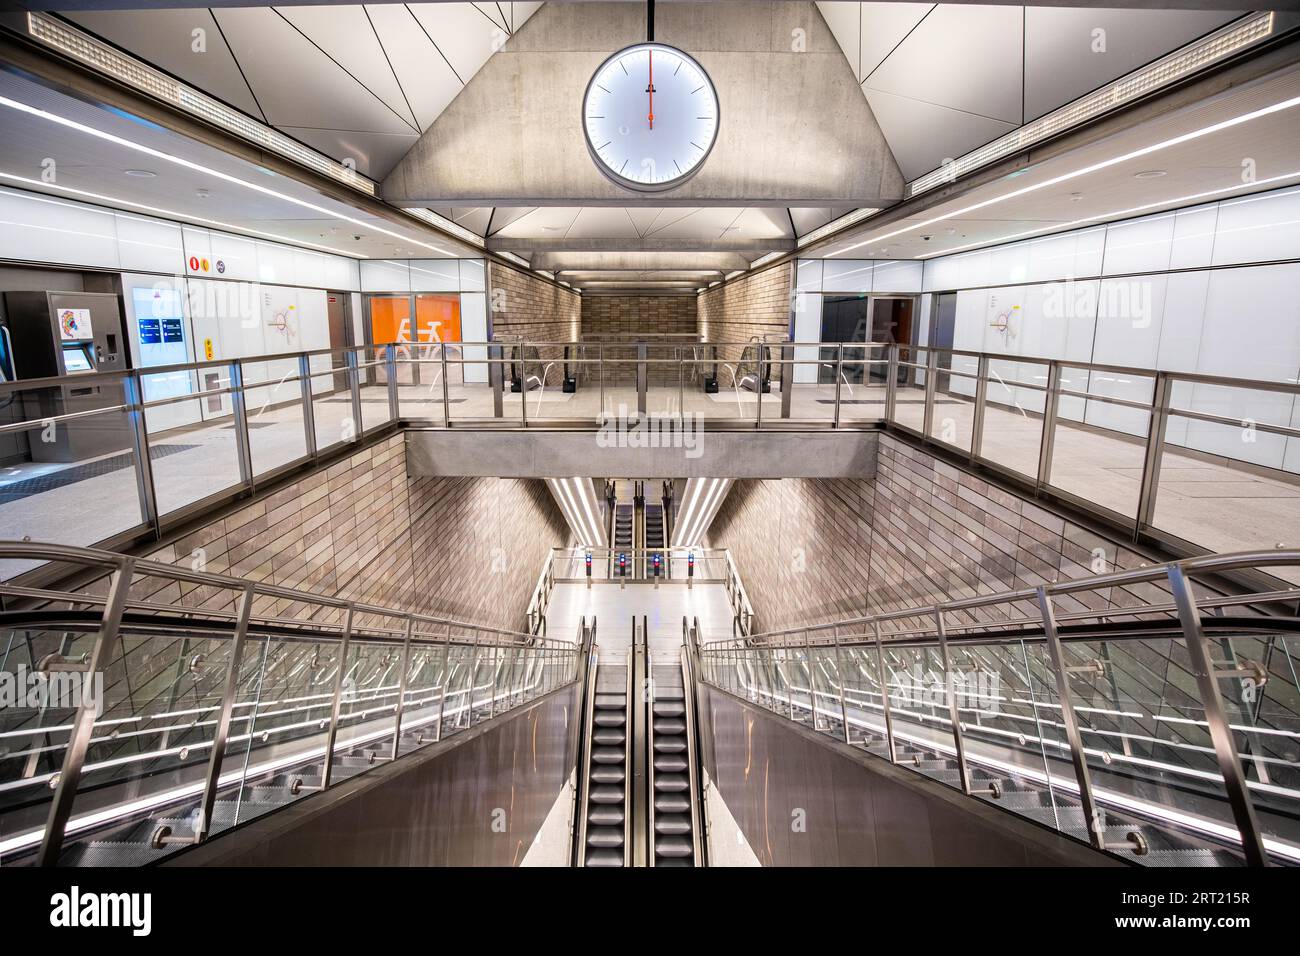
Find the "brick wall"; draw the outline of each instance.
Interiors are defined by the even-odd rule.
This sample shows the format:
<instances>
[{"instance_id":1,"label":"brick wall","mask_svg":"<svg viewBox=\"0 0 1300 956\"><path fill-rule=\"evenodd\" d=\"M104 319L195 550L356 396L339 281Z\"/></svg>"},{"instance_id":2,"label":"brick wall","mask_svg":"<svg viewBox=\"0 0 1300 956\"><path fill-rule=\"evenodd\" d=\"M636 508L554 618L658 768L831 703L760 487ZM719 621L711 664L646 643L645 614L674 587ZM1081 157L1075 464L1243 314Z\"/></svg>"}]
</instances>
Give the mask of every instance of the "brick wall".
<instances>
[{"instance_id":1,"label":"brick wall","mask_svg":"<svg viewBox=\"0 0 1300 956\"><path fill-rule=\"evenodd\" d=\"M1097 535L890 436L880 436L877 472L873 479L833 481L820 480L736 481L709 532L710 546L732 548L761 630L922 606L979 593L1003 592L1055 580L1089 576L1097 558L1105 571L1133 568L1152 560L1117 542ZM1102 606L1132 606L1164 590L1153 584L1062 597L1056 604L1063 611Z\"/></svg>"},{"instance_id":2,"label":"brick wall","mask_svg":"<svg viewBox=\"0 0 1300 956\"><path fill-rule=\"evenodd\" d=\"M519 270L493 262L488 267L490 323L493 339L522 338L526 340L548 342L575 342L581 337L581 297L575 292ZM544 348L528 359L538 358L544 363L561 359L563 348ZM564 370L556 364L547 374L547 384L559 384Z\"/></svg>"},{"instance_id":3,"label":"brick wall","mask_svg":"<svg viewBox=\"0 0 1300 956\"><path fill-rule=\"evenodd\" d=\"M785 263L712 289L698 296L698 324L701 337L707 342L748 342L753 336L768 337L770 341L788 339L791 309L790 293L792 264ZM718 351L725 361L736 361L742 350L734 347Z\"/></svg>"},{"instance_id":4,"label":"brick wall","mask_svg":"<svg viewBox=\"0 0 1300 956\"><path fill-rule=\"evenodd\" d=\"M581 326L583 338L614 336L630 338L643 334L695 335L697 330L697 297L693 295L651 295L621 296L587 295L582 299Z\"/></svg>"},{"instance_id":5,"label":"brick wall","mask_svg":"<svg viewBox=\"0 0 1300 956\"><path fill-rule=\"evenodd\" d=\"M318 593L502 627L523 628L529 599L549 547L568 543L568 527L542 480L407 478L404 440L399 434L264 497L237 508L145 556L159 560ZM135 595L175 605L229 609L235 601L232 592L145 578L137 582ZM255 613L296 616L300 609L283 600L260 598ZM103 593L102 581L91 589Z\"/></svg>"}]
</instances>

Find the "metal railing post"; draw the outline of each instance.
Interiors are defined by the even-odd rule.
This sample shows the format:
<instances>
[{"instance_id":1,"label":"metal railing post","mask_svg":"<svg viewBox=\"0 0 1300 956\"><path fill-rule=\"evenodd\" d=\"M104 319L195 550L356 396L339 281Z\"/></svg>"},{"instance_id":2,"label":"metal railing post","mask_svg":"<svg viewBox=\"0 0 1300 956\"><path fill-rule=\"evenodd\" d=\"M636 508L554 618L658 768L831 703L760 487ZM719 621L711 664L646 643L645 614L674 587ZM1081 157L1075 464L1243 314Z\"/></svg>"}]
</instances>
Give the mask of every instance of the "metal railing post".
<instances>
[{"instance_id":1,"label":"metal railing post","mask_svg":"<svg viewBox=\"0 0 1300 956\"><path fill-rule=\"evenodd\" d=\"M934 348L927 349L926 372L922 434L927 441L932 436L937 383L937 363L938 353Z\"/></svg>"},{"instance_id":2,"label":"metal railing post","mask_svg":"<svg viewBox=\"0 0 1300 956\"><path fill-rule=\"evenodd\" d=\"M414 617L408 614L401 654L401 667L395 715L395 724L392 743L391 758L396 759L399 755L399 747L410 663L410 655L414 626Z\"/></svg>"},{"instance_id":3,"label":"metal railing post","mask_svg":"<svg viewBox=\"0 0 1300 956\"><path fill-rule=\"evenodd\" d=\"M339 667L334 683L330 718L326 741L320 789L325 791L329 786L332 773L333 754L337 738L341 707L342 687L347 667L347 659L353 627L354 613L354 604L348 603L345 613L343 637L339 649Z\"/></svg>"},{"instance_id":4,"label":"metal railing post","mask_svg":"<svg viewBox=\"0 0 1300 956\"><path fill-rule=\"evenodd\" d=\"M956 691L956 678L952 667L946 632L943 610L940 608L935 610L936 633L944 674L945 691L948 699L949 713L955 746L962 793L970 794L971 784L965 751Z\"/></svg>"},{"instance_id":5,"label":"metal railing post","mask_svg":"<svg viewBox=\"0 0 1300 956\"><path fill-rule=\"evenodd\" d=\"M59 772L37 861L38 866L50 867L57 865L94 728L97 701L89 699L93 695L87 692L95 687L95 675L104 673L111 661L134 574L135 563L131 557L122 557L112 573L100 625L85 672L90 682L83 689L76 713L72 720L62 768Z\"/></svg>"},{"instance_id":6,"label":"metal railing post","mask_svg":"<svg viewBox=\"0 0 1300 956\"><path fill-rule=\"evenodd\" d=\"M235 428L236 447L241 484L251 490L254 486L254 476L249 435L246 400L241 363L237 358L229 363L229 373L232 410Z\"/></svg>"},{"instance_id":7,"label":"metal railing post","mask_svg":"<svg viewBox=\"0 0 1300 956\"><path fill-rule=\"evenodd\" d=\"M1069 682L1069 671L1066 665L1051 599L1043 586L1035 589L1043 624L1044 632L1055 677L1057 695L1079 792L1080 800L1091 843L1096 849L1105 849L1104 822L1096 807L1090 779L1090 775Z\"/></svg>"},{"instance_id":8,"label":"metal railing post","mask_svg":"<svg viewBox=\"0 0 1300 956\"><path fill-rule=\"evenodd\" d=\"M493 395L493 417L498 419L503 418L504 351L501 345L488 345L489 369L489 380Z\"/></svg>"},{"instance_id":9,"label":"metal railing post","mask_svg":"<svg viewBox=\"0 0 1300 956\"><path fill-rule=\"evenodd\" d=\"M837 673L839 678L839 699L841 715L843 739L846 744L851 744L849 725L847 714L845 679L845 669L843 661L843 652L839 635L839 624L833 626L833 637L835 648Z\"/></svg>"},{"instance_id":10,"label":"metal railing post","mask_svg":"<svg viewBox=\"0 0 1300 956\"><path fill-rule=\"evenodd\" d=\"M440 695L436 735L435 742L441 741L446 700L450 683L451 664L450 659L451 633L451 624L448 622L446 640L444 646L444 655L442 679L442 686Z\"/></svg>"},{"instance_id":11,"label":"metal railing post","mask_svg":"<svg viewBox=\"0 0 1300 956\"><path fill-rule=\"evenodd\" d=\"M887 751L888 758L891 763L897 762L897 756L892 721L892 711L889 696L889 687L883 655L882 637L879 622L873 621L874 640L877 659L877 679L881 692Z\"/></svg>"},{"instance_id":12,"label":"metal railing post","mask_svg":"<svg viewBox=\"0 0 1300 956\"><path fill-rule=\"evenodd\" d=\"M224 756L240 674L240 668L255 596L254 586L249 582L244 588L240 601L219 714L213 737L206 775L204 793L194 836L194 842L202 842L209 835Z\"/></svg>"},{"instance_id":13,"label":"metal railing post","mask_svg":"<svg viewBox=\"0 0 1300 956\"><path fill-rule=\"evenodd\" d=\"M314 408L312 397L312 383L309 356L304 353L299 355L298 365L301 397L303 408L303 421L305 445L308 458L315 459L318 454L315 429Z\"/></svg>"},{"instance_id":14,"label":"metal railing post","mask_svg":"<svg viewBox=\"0 0 1300 956\"><path fill-rule=\"evenodd\" d=\"M124 402L128 407L128 422L132 432L133 450L136 468L137 489L142 521L152 527L157 536L161 533L150 454L145 410L143 406L142 385L138 372L130 372L123 378Z\"/></svg>"},{"instance_id":15,"label":"metal railing post","mask_svg":"<svg viewBox=\"0 0 1300 956\"><path fill-rule=\"evenodd\" d=\"M837 346L837 358L834 372L835 380L834 385L835 389L834 396L833 427L839 428L841 417L841 393L843 377L843 356L844 346L840 342Z\"/></svg>"},{"instance_id":16,"label":"metal railing post","mask_svg":"<svg viewBox=\"0 0 1300 956\"><path fill-rule=\"evenodd\" d=\"M780 352L782 365L781 384L782 395L780 417L788 420L791 416L792 401L794 388L794 375L796 367L794 363L794 349L792 345L781 345Z\"/></svg>"},{"instance_id":17,"label":"metal railing post","mask_svg":"<svg viewBox=\"0 0 1300 956\"><path fill-rule=\"evenodd\" d=\"M1209 643L1204 634L1196 601L1191 585L1178 564L1168 569L1168 576L1191 665L1200 695L1205 717L1230 806L1238 829L1247 863L1253 866L1268 866L1269 862L1240 759L1225 711Z\"/></svg>"},{"instance_id":18,"label":"metal railing post","mask_svg":"<svg viewBox=\"0 0 1300 956\"><path fill-rule=\"evenodd\" d=\"M981 457L982 444L987 404L987 389L990 370L989 359L987 355L981 354L977 360L977 368L976 389L971 438L970 459L972 463Z\"/></svg>"},{"instance_id":19,"label":"metal railing post","mask_svg":"<svg viewBox=\"0 0 1300 956\"><path fill-rule=\"evenodd\" d=\"M521 417L521 423L524 428L528 427L527 405L528 383L528 372L525 348L521 339L520 343L516 346L519 365L520 375Z\"/></svg>"},{"instance_id":20,"label":"metal railing post","mask_svg":"<svg viewBox=\"0 0 1300 956\"><path fill-rule=\"evenodd\" d=\"M896 343L888 345L888 360L886 390L886 422L896 422L897 390L900 346Z\"/></svg>"},{"instance_id":21,"label":"metal railing post","mask_svg":"<svg viewBox=\"0 0 1300 956\"><path fill-rule=\"evenodd\" d=\"M1044 394L1044 410L1037 475L1037 487L1041 490L1050 483L1052 463L1060 394L1061 365L1053 360L1049 365L1047 390Z\"/></svg>"},{"instance_id":22,"label":"metal railing post","mask_svg":"<svg viewBox=\"0 0 1300 956\"><path fill-rule=\"evenodd\" d=\"M637 366L636 377L638 416L646 415L648 406L648 372L647 365L648 347L640 342L637 346Z\"/></svg>"},{"instance_id":23,"label":"metal railing post","mask_svg":"<svg viewBox=\"0 0 1300 956\"><path fill-rule=\"evenodd\" d=\"M400 405L398 385L398 373L395 344L390 343L385 346L385 365L387 381L387 388L390 418L395 422L400 419Z\"/></svg>"},{"instance_id":24,"label":"metal railing post","mask_svg":"<svg viewBox=\"0 0 1300 956\"><path fill-rule=\"evenodd\" d=\"M1155 508L1159 485L1172 389L1172 379L1166 372L1157 372L1154 380L1152 407L1149 418L1147 439L1135 526L1135 533L1139 533L1154 522Z\"/></svg>"},{"instance_id":25,"label":"metal railing post","mask_svg":"<svg viewBox=\"0 0 1300 956\"><path fill-rule=\"evenodd\" d=\"M347 372L354 428L353 429L353 441L359 442L364 428L364 421L360 396L360 382L357 349L349 349L345 354L346 361L345 365Z\"/></svg>"},{"instance_id":26,"label":"metal railing post","mask_svg":"<svg viewBox=\"0 0 1300 956\"><path fill-rule=\"evenodd\" d=\"M449 427L451 419L450 412L448 367L446 343L439 343L439 349L441 368L441 377L444 427Z\"/></svg>"}]
</instances>

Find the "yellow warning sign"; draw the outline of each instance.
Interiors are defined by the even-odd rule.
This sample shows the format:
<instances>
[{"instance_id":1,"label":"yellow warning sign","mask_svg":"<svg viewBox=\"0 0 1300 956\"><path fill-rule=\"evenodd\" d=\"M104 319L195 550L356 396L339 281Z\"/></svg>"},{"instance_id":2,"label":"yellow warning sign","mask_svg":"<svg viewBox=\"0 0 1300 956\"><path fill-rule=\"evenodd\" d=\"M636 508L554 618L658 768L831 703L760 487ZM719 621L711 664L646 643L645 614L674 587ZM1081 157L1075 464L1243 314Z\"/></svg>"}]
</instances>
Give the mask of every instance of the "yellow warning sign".
<instances>
[{"instance_id":1,"label":"yellow warning sign","mask_svg":"<svg viewBox=\"0 0 1300 956\"><path fill-rule=\"evenodd\" d=\"M214 350L212 338L205 338L204 343L204 350L205 360L210 361L214 359Z\"/></svg>"}]
</instances>

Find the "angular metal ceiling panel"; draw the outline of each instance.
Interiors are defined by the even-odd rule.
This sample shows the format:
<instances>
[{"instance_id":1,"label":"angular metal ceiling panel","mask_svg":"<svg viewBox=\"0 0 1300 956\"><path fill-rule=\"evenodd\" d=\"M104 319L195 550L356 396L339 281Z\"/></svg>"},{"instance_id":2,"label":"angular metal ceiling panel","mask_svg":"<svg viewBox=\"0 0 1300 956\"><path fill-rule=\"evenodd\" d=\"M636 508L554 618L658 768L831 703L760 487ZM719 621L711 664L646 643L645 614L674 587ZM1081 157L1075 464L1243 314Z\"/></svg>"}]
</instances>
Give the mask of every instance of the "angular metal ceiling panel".
<instances>
[{"instance_id":1,"label":"angular metal ceiling panel","mask_svg":"<svg viewBox=\"0 0 1300 956\"><path fill-rule=\"evenodd\" d=\"M912 179L940 166L945 158L954 158L1013 129L1016 125L883 92L867 90L867 98L905 178Z\"/></svg>"},{"instance_id":2,"label":"angular metal ceiling panel","mask_svg":"<svg viewBox=\"0 0 1300 956\"><path fill-rule=\"evenodd\" d=\"M80 26L262 121L266 120L210 12L206 9L154 10L144 14L138 11L78 12L67 14L68 18Z\"/></svg>"},{"instance_id":3,"label":"angular metal ceiling panel","mask_svg":"<svg viewBox=\"0 0 1300 956\"><path fill-rule=\"evenodd\" d=\"M859 49L860 62L858 75L860 82L866 80L910 33L936 8L935 4L883 2L860 4L861 14Z\"/></svg>"},{"instance_id":4,"label":"angular metal ceiling panel","mask_svg":"<svg viewBox=\"0 0 1300 956\"><path fill-rule=\"evenodd\" d=\"M409 6L417 21L451 65L464 84L473 77L492 54L501 48L508 36L505 30L485 14L474 3L447 3L439 2Z\"/></svg>"},{"instance_id":5,"label":"angular metal ceiling panel","mask_svg":"<svg viewBox=\"0 0 1300 956\"><path fill-rule=\"evenodd\" d=\"M842 49L855 75L860 82L863 76L860 68L861 60L862 16L864 4L857 2L846 2L819 0L817 6L824 20Z\"/></svg>"},{"instance_id":6,"label":"angular metal ceiling panel","mask_svg":"<svg viewBox=\"0 0 1300 956\"><path fill-rule=\"evenodd\" d=\"M226 8L214 14L268 120L271 124L326 129L343 129L369 132L400 133L412 131L408 123L293 27L285 18L270 8Z\"/></svg>"},{"instance_id":7,"label":"angular metal ceiling panel","mask_svg":"<svg viewBox=\"0 0 1300 956\"><path fill-rule=\"evenodd\" d=\"M323 130L285 125L279 128L285 133L326 155L343 159L351 158L355 161L357 171L364 175L374 178L393 166L410 148L419 137L414 131L403 134L360 132L344 130Z\"/></svg>"},{"instance_id":8,"label":"angular metal ceiling panel","mask_svg":"<svg viewBox=\"0 0 1300 956\"><path fill-rule=\"evenodd\" d=\"M420 26L406 5L396 4L367 5L367 12L386 52L400 85L421 129L427 129L463 88L461 80Z\"/></svg>"},{"instance_id":9,"label":"angular metal ceiling panel","mask_svg":"<svg viewBox=\"0 0 1300 956\"><path fill-rule=\"evenodd\" d=\"M1238 13L1179 10L1141 10L1028 7L1025 12L1025 118L1030 121L1173 50L1238 17Z\"/></svg>"},{"instance_id":10,"label":"angular metal ceiling panel","mask_svg":"<svg viewBox=\"0 0 1300 956\"><path fill-rule=\"evenodd\" d=\"M940 5L913 30L872 74L865 84L865 90L884 92L994 120L1019 125L1022 121L1022 34L1023 10L1011 6Z\"/></svg>"},{"instance_id":11,"label":"angular metal ceiling panel","mask_svg":"<svg viewBox=\"0 0 1300 956\"><path fill-rule=\"evenodd\" d=\"M377 97L418 130L417 121L413 114L364 7L335 5L336 6L277 7L279 13Z\"/></svg>"}]
</instances>

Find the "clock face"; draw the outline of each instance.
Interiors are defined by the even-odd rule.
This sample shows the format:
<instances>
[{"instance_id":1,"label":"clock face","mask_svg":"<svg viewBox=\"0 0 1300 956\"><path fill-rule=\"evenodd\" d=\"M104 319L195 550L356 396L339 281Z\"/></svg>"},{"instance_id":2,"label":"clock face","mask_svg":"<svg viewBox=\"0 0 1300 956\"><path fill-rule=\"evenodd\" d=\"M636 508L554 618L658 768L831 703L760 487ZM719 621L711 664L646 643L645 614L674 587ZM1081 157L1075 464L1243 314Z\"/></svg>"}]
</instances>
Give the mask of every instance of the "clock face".
<instances>
[{"instance_id":1,"label":"clock face","mask_svg":"<svg viewBox=\"0 0 1300 956\"><path fill-rule=\"evenodd\" d=\"M695 60L678 49L657 43L642 43L620 50L603 63L589 83L583 102L583 124L588 147L600 170L622 186L643 191L665 190L681 184L699 169L717 140L719 109L716 91L706 72Z\"/></svg>"}]
</instances>

